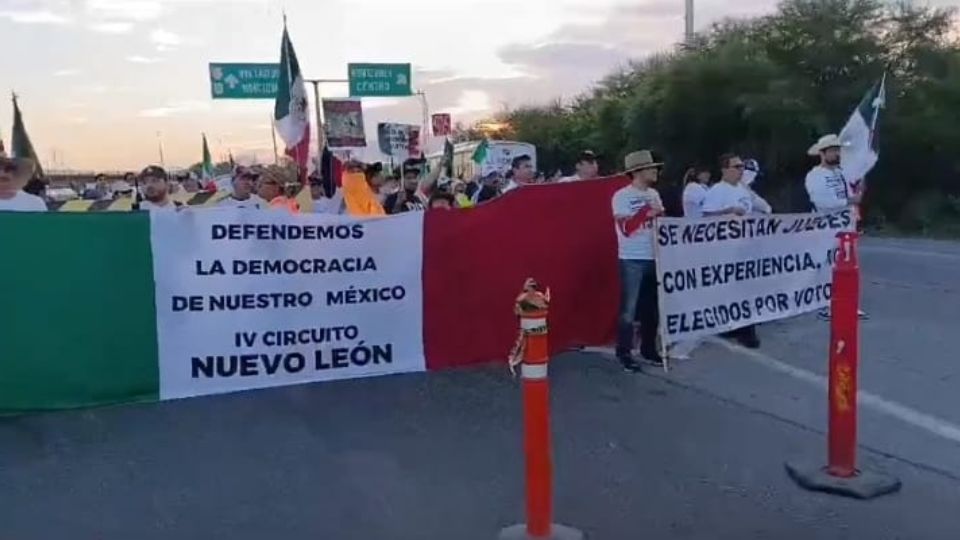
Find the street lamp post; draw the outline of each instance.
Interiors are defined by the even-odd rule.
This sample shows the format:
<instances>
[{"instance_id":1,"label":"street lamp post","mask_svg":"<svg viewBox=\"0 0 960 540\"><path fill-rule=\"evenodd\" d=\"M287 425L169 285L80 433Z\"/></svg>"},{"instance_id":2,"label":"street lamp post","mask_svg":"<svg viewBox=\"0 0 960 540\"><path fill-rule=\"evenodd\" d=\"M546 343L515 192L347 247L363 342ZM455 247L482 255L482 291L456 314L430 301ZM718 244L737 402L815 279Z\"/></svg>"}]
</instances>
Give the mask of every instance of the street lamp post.
<instances>
[{"instance_id":1,"label":"street lamp post","mask_svg":"<svg viewBox=\"0 0 960 540\"><path fill-rule=\"evenodd\" d=\"M323 120L321 108L321 101L319 87L320 83L349 83L349 79L306 79L305 81L313 85L315 99L317 135L317 157L318 161L317 166L318 173L322 158L325 136L323 128Z\"/></svg>"}]
</instances>

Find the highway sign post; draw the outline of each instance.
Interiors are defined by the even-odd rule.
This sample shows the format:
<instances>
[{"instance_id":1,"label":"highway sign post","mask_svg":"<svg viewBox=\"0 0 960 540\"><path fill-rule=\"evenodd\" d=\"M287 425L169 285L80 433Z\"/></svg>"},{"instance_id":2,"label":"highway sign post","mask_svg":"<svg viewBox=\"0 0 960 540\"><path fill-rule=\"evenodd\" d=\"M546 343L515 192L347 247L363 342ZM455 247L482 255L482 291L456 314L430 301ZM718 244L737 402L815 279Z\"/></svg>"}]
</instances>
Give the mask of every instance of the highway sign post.
<instances>
[{"instance_id":1,"label":"highway sign post","mask_svg":"<svg viewBox=\"0 0 960 540\"><path fill-rule=\"evenodd\" d=\"M273 63L210 63L209 67L212 99L276 99L280 74L279 64Z\"/></svg>"},{"instance_id":2,"label":"highway sign post","mask_svg":"<svg viewBox=\"0 0 960 540\"><path fill-rule=\"evenodd\" d=\"M413 95L411 81L411 64L390 64L350 63L348 67L350 97L400 97Z\"/></svg>"}]
</instances>

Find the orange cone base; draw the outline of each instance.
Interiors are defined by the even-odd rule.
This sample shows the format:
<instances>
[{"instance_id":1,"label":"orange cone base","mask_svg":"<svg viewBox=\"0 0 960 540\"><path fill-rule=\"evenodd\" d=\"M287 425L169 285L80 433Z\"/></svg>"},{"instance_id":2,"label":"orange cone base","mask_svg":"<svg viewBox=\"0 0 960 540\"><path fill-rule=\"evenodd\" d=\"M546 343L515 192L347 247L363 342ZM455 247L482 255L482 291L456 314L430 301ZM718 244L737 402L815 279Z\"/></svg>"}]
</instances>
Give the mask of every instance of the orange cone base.
<instances>
[{"instance_id":1,"label":"orange cone base","mask_svg":"<svg viewBox=\"0 0 960 540\"><path fill-rule=\"evenodd\" d=\"M551 524L551 535L534 537L527 534L527 528L525 524L519 524L503 529L498 536L498 540L583 540L585 537L583 532L566 526L555 524Z\"/></svg>"},{"instance_id":2,"label":"orange cone base","mask_svg":"<svg viewBox=\"0 0 960 540\"><path fill-rule=\"evenodd\" d=\"M848 478L835 476L828 474L827 468L822 465L802 464L787 462L785 466L788 474L796 483L805 489L864 500L870 499L899 491L901 487L901 481L894 477L880 473L858 470L856 475Z\"/></svg>"}]
</instances>

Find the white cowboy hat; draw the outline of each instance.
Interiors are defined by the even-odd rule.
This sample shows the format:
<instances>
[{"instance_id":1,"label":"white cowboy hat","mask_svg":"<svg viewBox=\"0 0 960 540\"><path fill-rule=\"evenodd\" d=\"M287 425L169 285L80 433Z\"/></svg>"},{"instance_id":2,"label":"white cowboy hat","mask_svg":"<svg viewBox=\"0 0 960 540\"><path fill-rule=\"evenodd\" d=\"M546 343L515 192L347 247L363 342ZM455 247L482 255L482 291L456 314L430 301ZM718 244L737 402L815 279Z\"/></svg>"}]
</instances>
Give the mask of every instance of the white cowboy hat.
<instances>
[{"instance_id":1,"label":"white cowboy hat","mask_svg":"<svg viewBox=\"0 0 960 540\"><path fill-rule=\"evenodd\" d=\"M813 156L818 156L825 150L831 148L838 148L846 146L836 134L830 134L822 137L812 146L808 149L808 155Z\"/></svg>"}]
</instances>

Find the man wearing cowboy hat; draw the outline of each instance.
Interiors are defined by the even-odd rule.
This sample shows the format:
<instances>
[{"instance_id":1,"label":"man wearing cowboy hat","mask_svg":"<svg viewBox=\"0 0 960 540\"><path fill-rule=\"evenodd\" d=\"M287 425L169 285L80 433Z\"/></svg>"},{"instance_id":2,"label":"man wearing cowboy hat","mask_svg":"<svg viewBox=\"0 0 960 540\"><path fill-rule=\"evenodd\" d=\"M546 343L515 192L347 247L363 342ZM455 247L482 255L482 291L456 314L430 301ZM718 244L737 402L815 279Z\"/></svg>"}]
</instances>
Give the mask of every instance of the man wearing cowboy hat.
<instances>
[{"instance_id":1,"label":"man wearing cowboy hat","mask_svg":"<svg viewBox=\"0 0 960 540\"><path fill-rule=\"evenodd\" d=\"M805 180L805 187L811 202L817 212L832 212L842 210L861 203L862 196L853 192L844 175L841 166L841 150L843 143L837 135L832 134L821 137L808 151L808 155L820 158L820 163L809 172ZM817 314L821 319L830 320L830 308L824 308ZM859 311L859 318L864 319L868 318L865 312Z\"/></svg>"},{"instance_id":2,"label":"man wearing cowboy hat","mask_svg":"<svg viewBox=\"0 0 960 540\"><path fill-rule=\"evenodd\" d=\"M42 198L25 192L23 188L33 175L35 168L34 162L26 158L11 158L0 155L0 211L22 211L47 212L47 207Z\"/></svg>"},{"instance_id":3,"label":"man wearing cowboy hat","mask_svg":"<svg viewBox=\"0 0 960 540\"><path fill-rule=\"evenodd\" d=\"M647 361L655 365L663 366L663 358L657 353L656 343L659 314L658 310L654 242L653 219L664 213L662 201L657 191L651 187L658 179L662 163L656 163L650 151L644 150L628 154L625 158L625 172L631 179L631 183L614 193L612 200L612 208L616 226L621 290L616 353L625 370L631 372L638 372L642 369L633 356L635 315L640 315L641 355Z\"/></svg>"},{"instance_id":4,"label":"man wearing cowboy hat","mask_svg":"<svg viewBox=\"0 0 960 540\"><path fill-rule=\"evenodd\" d=\"M821 137L808 151L808 155L820 158L820 163L809 172L805 180L805 186L813 207L819 212L830 212L844 209L851 205L860 204L861 196L852 193L841 167L841 148L843 144L837 135L831 134Z\"/></svg>"}]
</instances>

